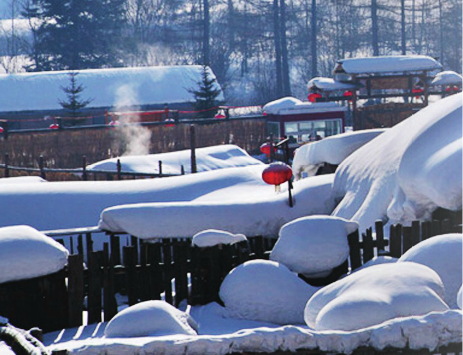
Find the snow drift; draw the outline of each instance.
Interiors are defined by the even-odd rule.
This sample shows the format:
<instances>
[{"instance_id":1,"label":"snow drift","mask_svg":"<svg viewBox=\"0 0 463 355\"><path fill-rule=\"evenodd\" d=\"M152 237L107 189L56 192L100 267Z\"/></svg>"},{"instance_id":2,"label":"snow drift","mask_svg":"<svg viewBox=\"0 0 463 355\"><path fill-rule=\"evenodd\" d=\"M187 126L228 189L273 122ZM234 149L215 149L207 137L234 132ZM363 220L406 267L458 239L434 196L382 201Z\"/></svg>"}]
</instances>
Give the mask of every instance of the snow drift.
<instances>
[{"instance_id":1,"label":"snow drift","mask_svg":"<svg viewBox=\"0 0 463 355\"><path fill-rule=\"evenodd\" d=\"M349 254L349 248L347 239L347 235L357 230L358 226L357 222L351 222L341 218L328 216L311 216L297 219L286 224L280 229L279 238L270 255L270 259L283 264L288 267L291 271L302 274L308 277L322 277L326 276L336 267L342 264L347 258Z\"/></svg>"},{"instance_id":2,"label":"snow drift","mask_svg":"<svg viewBox=\"0 0 463 355\"><path fill-rule=\"evenodd\" d=\"M261 260L253 260L240 265L231 271L225 278L220 288L220 296L231 316L235 318L281 324L302 324L304 320L304 307L310 297L318 289L307 284L294 274L284 265L273 261Z\"/></svg>"},{"instance_id":3,"label":"snow drift","mask_svg":"<svg viewBox=\"0 0 463 355\"><path fill-rule=\"evenodd\" d=\"M386 264L369 267L354 273L323 288L314 295L307 303L304 313L304 319L308 326L316 330L339 330L350 331L360 329L379 324L391 319L415 315L424 315L432 311L442 312L449 309L443 300L444 292L442 282L437 273L426 266L410 262Z\"/></svg>"},{"instance_id":4,"label":"snow drift","mask_svg":"<svg viewBox=\"0 0 463 355\"><path fill-rule=\"evenodd\" d=\"M358 221L361 230L365 230L374 224L377 219L388 220L392 223L405 223L415 219L428 219L432 211L438 207L442 207L453 210L461 210L462 202L462 93L441 100L423 109L409 118L393 127L360 148L343 161L336 171L332 194L333 201L340 201L332 215Z\"/></svg>"},{"instance_id":5,"label":"snow drift","mask_svg":"<svg viewBox=\"0 0 463 355\"><path fill-rule=\"evenodd\" d=\"M462 283L462 262L463 234L447 234L430 238L417 244L400 257L399 262L413 262L425 265L434 270L440 277L443 283L445 291L445 302L452 308L457 308L457 295Z\"/></svg>"},{"instance_id":6,"label":"snow drift","mask_svg":"<svg viewBox=\"0 0 463 355\"><path fill-rule=\"evenodd\" d=\"M0 283L18 280L28 279L36 277L48 275L62 270L67 263L68 252L62 245L31 227L27 226L12 226L8 227L0 228Z\"/></svg>"}]
</instances>

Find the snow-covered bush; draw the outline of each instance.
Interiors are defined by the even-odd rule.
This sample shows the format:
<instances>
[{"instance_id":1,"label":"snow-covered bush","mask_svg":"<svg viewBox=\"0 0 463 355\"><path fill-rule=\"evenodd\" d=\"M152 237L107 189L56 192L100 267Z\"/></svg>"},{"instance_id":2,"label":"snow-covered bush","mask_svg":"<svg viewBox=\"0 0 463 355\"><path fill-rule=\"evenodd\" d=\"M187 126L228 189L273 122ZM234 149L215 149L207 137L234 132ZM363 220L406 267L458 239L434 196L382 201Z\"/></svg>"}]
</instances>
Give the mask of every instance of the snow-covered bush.
<instances>
[{"instance_id":1,"label":"snow-covered bush","mask_svg":"<svg viewBox=\"0 0 463 355\"><path fill-rule=\"evenodd\" d=\"M64 268L67 263L68 251L60 244L44 234L29 226L22 225L0 228L0 283L31 278L48 275L56 272Z\"/></svg>"},{"instance_id":2,"label":"snow-covered bush","mask_svg":"<svg viewBox=\"0 0 463 355\"><path fill-rule=\"evenodd\" d=\"M462 258L463 238L463 234L445 234L428 239L416 245L407 251L399 260L399 262L407 261L414 262L428 266L436 272L440 277L444 285L445 293L444 301L452 308L457 308L457 295L462 283Z\"/></svg>"},{"instance_id":3,"label":"snow-covered bush","mask_svg":"<svg viewBox=\"0 0 463 355\"><path fill-rule=\"evenodd\" d=\"M121 337L135 337L152 336L175 335L196 335L198 326L190 315L177 309L171 305L163 301L154 300L142 302L125 309L116 315L107 325L104 332L105 336L110 338Z\"/></svg>"},{"instance_id":4,"label":"snow-covered bush","mask_svg":"<svg viewBox=\"0 0 463 355\"><path fill-rule=\"evenodd\" d=\"M260 321L279 324L304 324L304 307L308 300L317 290L300 279L285 266L274 261L260 260L253 260L240 265L231 271L225 278L220 288L220 296L231 317L235 318Z\"/></svg>"},{"instance_id":5,"label":"snow-covered bush","mask_svg":"<svg viewBox=\"0 0 463 355\"><path fill-rule=\"evenodd\" d=\"M347 235L358 229L358 224L338 217L316 215L312 216L299 218L286 224L280 229L279 238L270 255L270 259L283 264L288 267L291 271L299 273L309 277L322 277L326 276L336 267L342 264L347 258L349 254L349 248Z\"/></svg>"},{"instance_id":6,"label":"snow-covered bush","mask_svg":"<svg viewBox=\"0 0 463 355\"><path fill-rule=\"evenodd\" d=\"M219 244L234 244L242 241L246 241L248 239L242 234L233 234L226 231L219 230L213 229L209 229L198 233L194 235L192 241L192 245L202 248L215 246Z\"/></svg>"},{"instance_id":7,"label":"snow-covered bush","mask_svg":"<svg viewBox=\"0 0 463 355\"><path fill-rule=\"evenodd\" d=\"M399 317L422 315L435 311L447 311L448 307L443 300L444 294L443 284L436 272L426 266L410 262L401 262L374 266L363 269L331 284L318 291L307 303L304 313L306 325L316 330L340 330L351 331L382 323L385 321Z\"/></svg>"}]
</instances>

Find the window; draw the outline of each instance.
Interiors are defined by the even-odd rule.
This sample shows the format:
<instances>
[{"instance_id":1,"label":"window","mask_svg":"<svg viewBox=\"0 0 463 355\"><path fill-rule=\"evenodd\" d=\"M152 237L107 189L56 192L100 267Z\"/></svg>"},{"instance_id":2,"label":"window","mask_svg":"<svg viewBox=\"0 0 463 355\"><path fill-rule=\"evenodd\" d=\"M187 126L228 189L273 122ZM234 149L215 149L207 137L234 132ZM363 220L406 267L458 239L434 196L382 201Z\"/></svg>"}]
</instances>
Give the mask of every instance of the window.
<instances>
[{"instance_id":1,"label":"window","mask_svg":"<svg viewBox=\"0 0 463 355\"><path fill-rule=\"evenodd\" d=\"M291 122L285 122L285 134L288 136L293 136L300 143L311 141L315 141L323 138L337 134L342 133L342 119L329 119L325 120L315 120L311 121Z\"/></svg>"}]
</instances>

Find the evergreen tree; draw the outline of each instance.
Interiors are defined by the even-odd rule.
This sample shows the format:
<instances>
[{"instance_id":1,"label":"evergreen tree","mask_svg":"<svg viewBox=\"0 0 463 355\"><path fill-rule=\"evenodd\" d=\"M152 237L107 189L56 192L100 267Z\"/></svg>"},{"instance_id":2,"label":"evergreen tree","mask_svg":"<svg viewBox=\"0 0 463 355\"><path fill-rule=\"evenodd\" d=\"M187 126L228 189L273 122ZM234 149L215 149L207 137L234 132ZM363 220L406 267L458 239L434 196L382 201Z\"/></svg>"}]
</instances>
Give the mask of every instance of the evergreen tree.
<instances>
[{"instance_id":1,"label":"evergreen tree","mask_svg":"<svg viewBox=\"0 0 463 355\"><path fill-rule=\"evenodd\" d=\"M221 90L217 88L217 82L215 78L211 78L209 73L208 66L204 65L202 67L201 81L197 83L197 89L190 89L189 92L193 94L196 101L192 104L197 112L198 110L197 117L202 118L209 117L213 117L217 111L215 108L221 103L217 99L221 92Z\"/></svg>"},{"instance_id":2,"label":"evergreen tree","mask_svg":"<svg viewBox=\"0 0 463 355\"><path fill-rule=\"evenodd\" d=\"M78 117L82 109L86 107L93 99L83 100L80 99L80 94L83 92L84 88L82 85L78 85L76 78L78 73L72 70L69 74L69 86L60 88L66 93L67 101L59 100L58 101L62 108L68 111L73 118Z\"/></svg>"},{"instance_id":3,"label":"evergreen tree","mask_svg":"<svg viewBox=\"0 0 463 355\"><path fill-rule=\"evenodd\" d=\"M117 45L121 43L122 31L125 25L124 0L32 0L32 4L26 8L23 14L28 18L33 17L40 20L40 25L36 31L35 46L30 56L36 64L29 70L71 70L115 66L122 65L118 58Z\"/></svg>"}]
</instances>

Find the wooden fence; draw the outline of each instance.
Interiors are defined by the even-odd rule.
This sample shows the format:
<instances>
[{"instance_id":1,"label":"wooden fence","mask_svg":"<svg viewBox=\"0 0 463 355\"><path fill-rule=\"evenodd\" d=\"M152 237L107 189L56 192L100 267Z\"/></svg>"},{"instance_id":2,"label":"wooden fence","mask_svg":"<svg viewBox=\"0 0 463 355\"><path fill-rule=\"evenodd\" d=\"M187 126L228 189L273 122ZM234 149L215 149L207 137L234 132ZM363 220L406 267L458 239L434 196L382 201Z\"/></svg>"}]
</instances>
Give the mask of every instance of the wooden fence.
<instances>
[{"instance_id":1,"label":"wooden fence","mask_svg":"<svg viewBox=\"0 0 463 355\"><path fill-rule=\"evenodd\" d=\"M250 259L267 259L276 239L252 237L246 241L235 244L204 248L193 247L190 239L162 239L155 242L147 242L131 236L128 245L121 246L121 235L108 235L108 240L100 251L93 251L92 235L101 231L96 228L89 229L49 232L45 233L59 240L66 236L71 241L66 243L71 252L66 269L52 275L31 280L12 282L0 285L0 314L10 319L12 323L21 328L40 327L46 331L78 326L82 324L84 310L88 316L88 323L108 321L117 313L116 294L126 295L129 306L145 300L162 299L176 306L186 299L190 305L204 304L214 301L220 302L218 291L225 276L236 266ZM367 231L360 237L358 231L348 235L350 254L346 261L324 279L304 279L312 285L326 285L336 280L342 275L361 266L376 256L387 255L398 257L412 246L435 235L453 232L461 233L461 212L450 214L448 219L420 223L415 221L411 227L391 226L389 239L384 238L384 227L380 221Z\"/></svg>"}]
</instances>

